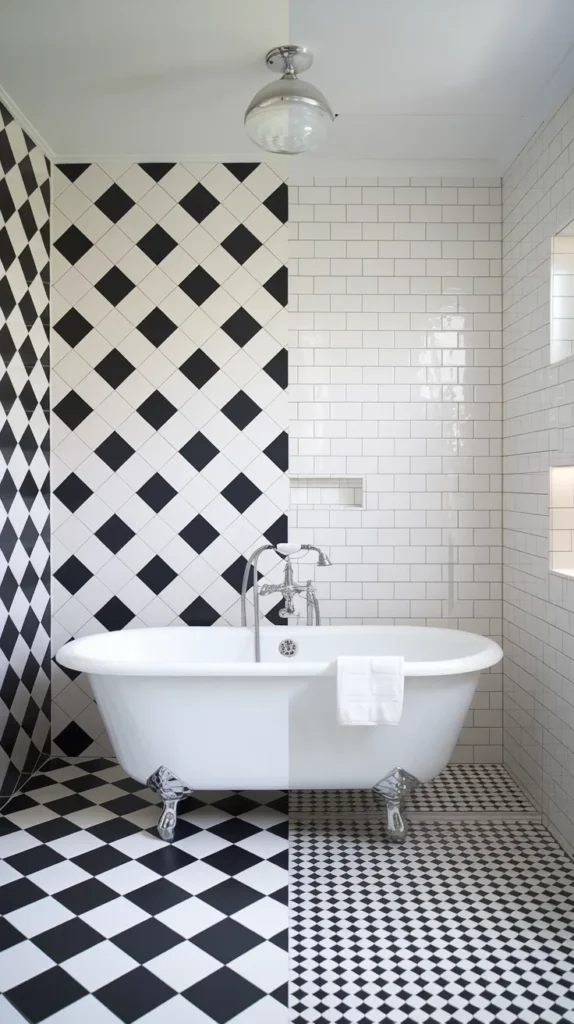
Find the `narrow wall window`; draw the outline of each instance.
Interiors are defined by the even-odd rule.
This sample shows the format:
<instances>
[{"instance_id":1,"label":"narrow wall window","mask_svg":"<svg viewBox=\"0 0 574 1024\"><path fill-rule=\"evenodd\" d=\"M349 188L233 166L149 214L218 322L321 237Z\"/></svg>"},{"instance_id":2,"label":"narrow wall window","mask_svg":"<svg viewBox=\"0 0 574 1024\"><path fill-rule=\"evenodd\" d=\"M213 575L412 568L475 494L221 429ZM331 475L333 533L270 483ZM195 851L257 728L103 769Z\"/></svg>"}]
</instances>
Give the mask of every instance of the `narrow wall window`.
<instances>
[{"instance_id":1,"label":"narrow wall window","mask_svg":"<svg viewBox=\"0 0 574 1024\"><path fill-rule=\"evenodd\" d=\"M551 276L550 344L550 362L554 363L571 357L574 353L574 220L552 239Z\"/></svg>"}]
</instances>

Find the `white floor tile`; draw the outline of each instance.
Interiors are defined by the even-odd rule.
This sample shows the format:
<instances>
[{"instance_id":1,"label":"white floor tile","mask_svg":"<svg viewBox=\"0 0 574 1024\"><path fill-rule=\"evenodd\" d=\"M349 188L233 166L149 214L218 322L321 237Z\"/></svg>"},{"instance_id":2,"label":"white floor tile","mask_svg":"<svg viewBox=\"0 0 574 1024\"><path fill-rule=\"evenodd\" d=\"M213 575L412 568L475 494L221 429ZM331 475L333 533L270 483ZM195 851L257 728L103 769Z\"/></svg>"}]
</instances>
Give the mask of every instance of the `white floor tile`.
<instances>
[{"instance_id":1,"label":"white floor tile","mask_svg":"<svg viewBox=\"0 0 574 1024\"><path fill-rule=\"evenodd\" d=\"M7 914L6 919L24 935L30 938L47 930L57 926L74 917L72 913L54 898L47 897Z\"/></svg>"},{"instance_id":2,"label":"white floor tile","mask_svg":"<svg viewBox=\"0 0 574 1024\"><path fill-rule=\"evenodd\" d=\"M26 1020L12 1005L4 996L0 995L0 1021L4 1024L29 1024Z\"/></svg>"},{"instance_id":3,"label":"white floor tile","mask_svg":"<svg viewBox=\"0 0 574 1024\"><path fill-rule=\"evenodd\" d=\"M213 1024L213 1018L209 1017L183 997L178 995L158 1007L139 1019L137 1024Z\"/></svg>"},{"instance_id":4,"label":"white floor tile","mask_svg":"<svg viewBox=\"0 0 574 1024\"><path fill-rule=\"evenodd\" d=\"M97 877L101 882L120 894L125 894L145 885L158 880L158 874L136 861L129 861L119 866L102 873Z\"/></svg>"},{"instance_id":5,"label":"white floor tile","mask_svg":"<svg viewBox=\"0 0 574 1024\"><path fill-rule=\"evenodd\" d=\"M289 910L287 906L269 897L265 897L233 914L233 919L265 938L270 938L288 927L289 917Z\"/></svg>"},{"instance_id":6,"label":"white floor tile","mask_svg":"<svg viewBox=\"0 0 574 1024\"><path fill-rule=\"evenodd\" d=\"M37 885L47 893L52 894L80 883L89 880L92 876L75 864L67 860L29 875L30 881Z\"/></svg>"},{"instance_id":7,"label":"white floor tile","mask_svg":"<svg viewBox=\"0 0 574 1024\"><path fill-rule=\"evenodd\" d=\"M255 1004L233 1018L233 1024L289 1024L290 1019L289 1008L270 996L266 996ZM366 1024L365 1020L361 1019L360 1024ZM325 1017L325 1024L329 1018Z\"/></svg>"},{"instance_id":8,"label":"white floor tile","mask_svg":"<svg viewBox=\"0 0 574 1024\"><path fill-rule=\"evenodd\" d=\"M94 991L139 966L134 959L110 942L105 941L76 955L65 962L65 970L90 992Z\"/></svg>"},{"instance_id":9,"label":"white floor tile","mask_svg":"<svg viewBox=\"0 0 574 1024\"><path fill-rule=\"evenodd\" d=\"M264 991L269 993L288 981L288 957L286 952L270 942L260 944L234 960L229 964L230 968Z\"/></svg>"},{"instance_id":10,"label":"white floor tile","mask_svg":"<svg viewBox=\"0 0 574 1024\"><path fill-rule=\"evenodd\" d=\"M193 895L200 893L213 886L225 881L229 876L209 865L201 861L196 861L170 874L169 880Z\"/></svg>"},{"instance_id":11,"label":"white floor tile","mask_svg":"<svg viewBox=\"0 0 574 1024\"><path fill-rule=\"evenodd\" d=\"M0 953L0 991L4 992L53 967L55 962L30 941L23 941Z\"/></svg>"},{"instance_id":12,"label":"white floor tile","mask_svg":"<svg viewBox=\"0 0 574 1024\"><path fill-rule=\"evenodd\" d=\"M89 995L73 1003L67 1007L45 1019L41 1024L118 1024L118 1017L109 1010L94 996ZM164 1024L171 1024L167 1020ZM2 1024L7 1023L2 1020Z\"/></svg>"},{"instance_id":13,"label":"white floor tile","mask_svg":"<svg viewBox=\"0 0 574 1024\"><path fill-rule=\"evenodd\" d=\"M81 915L81 919L102 935L109 938L149 918L149 914L122 896L118 898Z\"/></svg>"},{"instance_id":14,"label":"white floor tile","mask_svg":"<svg viewBox=\"0 0 574 1024\"><path fill-rule=\"evenodd\" d=\"M156 916L158 920L185 938L189 938L208 928L224 919L226 915L210 906L202 900L193 897L188 900L181 902Z\"/></svg>"},{"instance_id":15,"label":"white floor tile","mask_svg":"<svg viewBox=\"0 0 574 1024\"><path fill-rule=\"evenodd\" d=\"M266 861L256 864L235 876L238 880L262 893L269 894L286 885L288 881L288 875L285 870L277 866Z\"/></svg>"},{"instance_id":16,"label":"white floor tile","mask_svg":"<svg viewBox=\"0 0 574 1024\"><path fill-rule=\"evenodd\" d=\"M146 962L146 968L175 990L180 992L195 984L222 967L221 962L189 942L183 942L153 959Z\"/></svg>"}]
</instances>

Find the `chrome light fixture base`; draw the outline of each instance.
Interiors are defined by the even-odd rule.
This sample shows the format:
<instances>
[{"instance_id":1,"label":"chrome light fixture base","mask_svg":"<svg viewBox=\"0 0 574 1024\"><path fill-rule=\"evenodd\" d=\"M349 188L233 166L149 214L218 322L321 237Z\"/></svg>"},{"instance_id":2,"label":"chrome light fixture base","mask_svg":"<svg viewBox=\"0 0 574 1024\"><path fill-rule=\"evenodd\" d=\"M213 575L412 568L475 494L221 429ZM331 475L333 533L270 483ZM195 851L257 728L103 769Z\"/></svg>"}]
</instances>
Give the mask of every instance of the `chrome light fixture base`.
<instances>
[{"instance_id":1,"label":"chrome light fixture base","mask_svg":"<svg viewBox=\"0 0 574 1024\"><path fill-rule=\"evenodd\" d=\"M272 48L267 54L265 59L268 68L275 73L282 74L291 71L296 75L304 72L312 66L313 60L313 55L306 47L288 44Z\"/></svg>"}]
</instances>

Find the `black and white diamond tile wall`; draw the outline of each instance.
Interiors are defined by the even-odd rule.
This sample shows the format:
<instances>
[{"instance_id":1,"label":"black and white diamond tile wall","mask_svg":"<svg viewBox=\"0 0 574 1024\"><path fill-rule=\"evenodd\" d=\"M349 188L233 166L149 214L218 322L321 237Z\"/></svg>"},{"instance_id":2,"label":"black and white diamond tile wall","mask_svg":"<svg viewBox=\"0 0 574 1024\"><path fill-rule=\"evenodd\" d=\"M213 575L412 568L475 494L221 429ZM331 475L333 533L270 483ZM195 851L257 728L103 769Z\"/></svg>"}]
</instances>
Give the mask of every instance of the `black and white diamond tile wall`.
<instances>
[{"instance_id":1,"label":"black and white diamond tile wall","mask_svg":"<svg viewBox=\"0 0 574 1024\"><path fill-rule=\"evenodd\" d=\"M265 164L177 164L99 165L67 164L54 171L53 250L53 642L55 648L73 636L110 629L142 625L239 623L239 588L246 554L263 539L286 540L287 481L286 184ZM102 724L86 683L55 669L53 731L57 752L93 755L109 751ZM267 600L263 610L271 620L280 622L276 597Z\"/></svg>"},{"instance_id":2,"label":"black and white diamond tile wall","mask_svg":"<svg viewBox=\"0 0 574 1024\"><path fill-rule=\"evenodd\" d=\"M53 759L8 806L0 827L0 914L0 1018L10 1024L48 1021L53 1024L228 1024L287 1024L288 831L285 796L280 793L213 793L193 797L182 806L174 844L163 843L153 832L159 815L155 795L127 777L118 765L100 758L75 765Z\"/></svg>"},{"instance_id":3,"label":"black and white diamond tile wall","mask_svg":"<svg viewBox=\"0 0 574 1024\"><path fill-rule=\"evenodd\" d=\"M49 360L48 355L50 166L45 156L0 102L0 581L0 801L15 790L23 774L33 771L49 740L50 707L49 594Z\"/></svg>"},{"instance_id":4,"label":"black and white diamond tile wall","mask_svg":"<svg viewBox=\"0 0 574 1024\"><path fill-rule=\"evenodd\" d=\"M389 843L376 821L298 821L290 817L290 939L291 961L290 1007L292 1024L370 1024L427 1024L500 1024L559 1024L574 1020L574 933L571 912L574 889L571 861L539 823L416 823L403 846Z\"/></svg>"}]
</instances>

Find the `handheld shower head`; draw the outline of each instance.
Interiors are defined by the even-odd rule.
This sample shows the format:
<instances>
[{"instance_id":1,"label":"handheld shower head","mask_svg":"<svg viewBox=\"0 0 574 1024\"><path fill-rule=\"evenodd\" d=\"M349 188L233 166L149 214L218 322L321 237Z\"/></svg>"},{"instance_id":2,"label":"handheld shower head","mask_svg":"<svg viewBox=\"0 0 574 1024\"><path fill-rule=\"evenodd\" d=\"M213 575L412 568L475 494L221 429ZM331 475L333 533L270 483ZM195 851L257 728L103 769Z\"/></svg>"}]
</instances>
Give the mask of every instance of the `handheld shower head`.
<instances>
[{"instance_id":1,"label":"handheld shower head","mask_svg":"<svg viewBox=\"0 0 574 1024\"><path fill-rule=\"evenodd\" d=\"M326 554L320 550L317 562L317 566L322 567L327 567L332 565L331 561Z\"/></svg>"}]
</instances>

